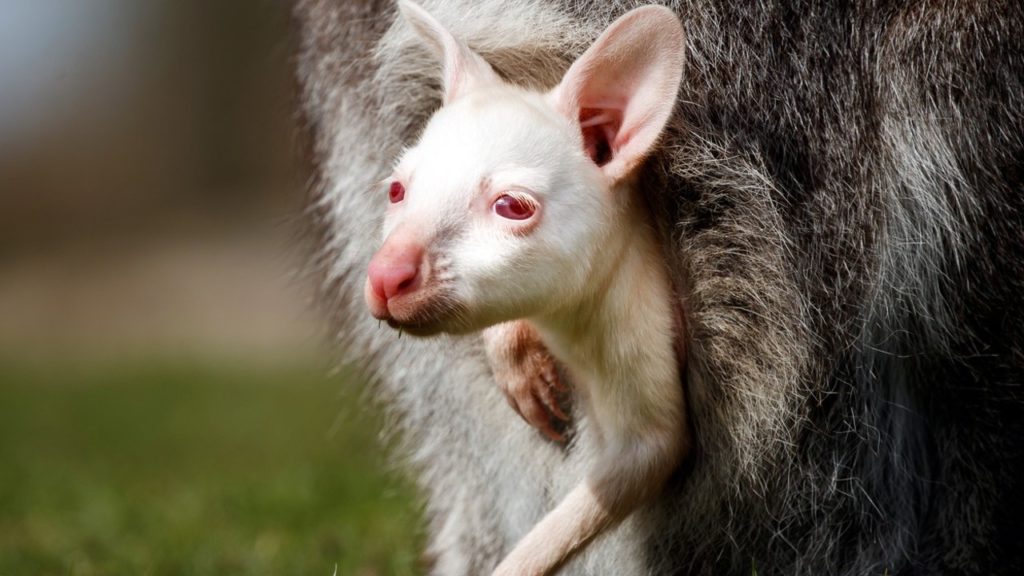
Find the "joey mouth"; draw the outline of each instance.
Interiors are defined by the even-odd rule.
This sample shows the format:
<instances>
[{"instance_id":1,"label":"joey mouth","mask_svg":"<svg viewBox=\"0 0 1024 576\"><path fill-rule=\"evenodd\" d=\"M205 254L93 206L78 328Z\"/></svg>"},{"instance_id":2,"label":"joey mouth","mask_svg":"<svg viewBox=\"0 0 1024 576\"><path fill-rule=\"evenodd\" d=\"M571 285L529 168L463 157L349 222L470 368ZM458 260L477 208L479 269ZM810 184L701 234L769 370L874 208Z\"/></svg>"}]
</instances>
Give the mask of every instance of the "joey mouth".
<instances>
[{"instance_id":1,"label":"joey mouth","mask_svg":"<svg viewBox=\"0 0 1024 576\"><path fill-rule=\"evenodd\" d=\"M403 333L418 337L428 337L437 335L445 332L444 330L435 326L415 324L403 323L399 322L394 319L388 319L387 323L389 327L396 330L400 333Z\"/></svg>"},{"instance_id":2,"label":"joey mouth","mask_svg":"<svg viewBox=\"0 0 1024 576\"><path fill-rule=\"evenodd\" d=\"M426 286L414 292L390 299L380 309L372 311L375 318L386 322L391 328L417 336L428 336L443 333L461 333L468 330L463 319L465 307L450 287L441 285Z\"/></svg>"}]
</instances>

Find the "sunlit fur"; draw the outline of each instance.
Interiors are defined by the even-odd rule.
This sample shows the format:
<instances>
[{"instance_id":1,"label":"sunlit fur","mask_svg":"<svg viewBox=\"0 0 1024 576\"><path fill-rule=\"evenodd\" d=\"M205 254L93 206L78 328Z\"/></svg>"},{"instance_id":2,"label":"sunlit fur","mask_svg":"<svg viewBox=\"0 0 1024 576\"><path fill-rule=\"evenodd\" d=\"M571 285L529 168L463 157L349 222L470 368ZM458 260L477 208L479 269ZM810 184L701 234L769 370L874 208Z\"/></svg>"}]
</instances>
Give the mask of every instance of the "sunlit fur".
<instances>
[{"instance_id":1,"label":"sunlit fur","mask_svg":"<svg viewBox=\"0 0 1024 576\"><path fill-rule=\"evenodd\" d=\"M1024 112L1024 7L1018 2L743 2L704 0L671 2L686 28L688 61L680 101L661 152L643 175L688 321L688 389L698 446L690 466L647 513L632 516L565 569L566 574L672 574L893 575L1021 573L1022 466L1024 293ZM364 314L361 291L367 262L377 244L384 203L372 186L390 172L389 162L416 138L440 99L436 62L407 27L394 24L395 6L388 0L300 0L296 7L301 36L297 66L317 169L315 212L322 241L313 269L322 275L324 308L334 315L340 350L374 375L374 394L392 409L404 457L425 493L432 575L482 574L571 487L593 460L596 448L583 440L566 452L527 429L494 388L476 337L399 341ZM635 2L446 0L426 3L429 11L514 82L549 88L607 24Z\"/></svg>"}]
</instances>

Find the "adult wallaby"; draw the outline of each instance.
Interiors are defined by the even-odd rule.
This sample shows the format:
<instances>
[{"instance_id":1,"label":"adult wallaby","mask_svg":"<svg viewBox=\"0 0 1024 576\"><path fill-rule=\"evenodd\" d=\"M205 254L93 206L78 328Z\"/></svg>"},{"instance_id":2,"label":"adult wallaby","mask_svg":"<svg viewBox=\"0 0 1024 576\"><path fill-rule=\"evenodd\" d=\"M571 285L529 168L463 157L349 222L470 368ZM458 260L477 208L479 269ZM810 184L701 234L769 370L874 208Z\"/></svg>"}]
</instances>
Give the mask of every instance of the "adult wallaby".
<instances>
[{"instance_id":1,"label":"adult wallaby","mask_svg":"<svg viewBox=\"0 0 1024 576\"><path fill-rule=\"evenodd\" d=\"M675 112L640 175L685 318L685 391L694 444L683 465L657 497L575 556L561 571L568 576L751 576L855 576L1014 575L1024 572L1024 297L1024 2L765 0L662 0L680 18L686 32L686 62ZM387 202L366 190L389 173L388 162L414 143L443 98L435 56L398 14L394 0L295 0L297 79L314 169L312 219L321 302L345 359L366 369L371 396L389 409L388 431L403 441L394 453L423 490L427 569L432 576L485 575L590 468L600 452L582 432L567 446L543 440L506 406L478 335L399 339L366 313L362 289ZM548 90L609 24L643 0L422 0L433 15L512 83ZM570 431L586 431L590 419L573 409Z\"/></svg>"},{"instance_id":2,"label":"adult wallaby","mask_svg":"<svg viewBox=\"0 0 1024 576\"><path fill-rule=\"evenodd\" d=\"M373 316L411 334L464 333L512 321L528 322L572 375L601 452L584 479L519 542L494 573L506 576L548 575L586 542L658 493L671 472L677 468L689 446L677 352L672 287L650 214L636 188L636 172L657 140L673 108L683 65L684 36L679 21L669 9L651 6L633 10L614 22L569 69L560 83L546 94L506 84L484 61L418 5L400 0L401 13L443 60L444 106L433 115L416 145L406 151L382 186L390 203L384 223L384 243L369 264L365 295ZM491 339L494 347L504 338L515 340L522 328L506 324Z\"/></svg>"}]
</instances>

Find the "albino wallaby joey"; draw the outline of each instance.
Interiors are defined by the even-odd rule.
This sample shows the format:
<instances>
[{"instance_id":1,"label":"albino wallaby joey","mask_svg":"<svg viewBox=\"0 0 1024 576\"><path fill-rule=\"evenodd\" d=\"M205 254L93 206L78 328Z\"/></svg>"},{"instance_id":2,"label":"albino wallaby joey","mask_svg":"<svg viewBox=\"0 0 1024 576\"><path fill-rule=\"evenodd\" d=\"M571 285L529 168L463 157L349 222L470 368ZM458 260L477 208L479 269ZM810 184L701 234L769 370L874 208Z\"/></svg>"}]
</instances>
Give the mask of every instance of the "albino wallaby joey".
<instances>
[{"instance_id":1,"label":"albino wallaby joey","mask_svg":"<svg viewBox=\"0 0 1024 576\"><path fill-rule=\"evenodd\" d=\"M583 480L515 546L494 572L500 575L548 575L594 537L656 495L690 447L678 357L676 314L672 291L660 247L634 183L636 171L657 140L673 109L683 65L684 36L679 21L669 9L651 6L635 9L614 22L570 68L556 88L544 94L505 83L486 62L418 6L399 0L402 15L443 60L444 104L431 118L417 144L405 152L384 184L389 202L383 229L384 242L370 262L364 296L373 315L410 334L463 333L489 328L489 348L511 347L535 333L566 368L578 387L580 404L602 453Z\"/></svg>"}]
</instances>

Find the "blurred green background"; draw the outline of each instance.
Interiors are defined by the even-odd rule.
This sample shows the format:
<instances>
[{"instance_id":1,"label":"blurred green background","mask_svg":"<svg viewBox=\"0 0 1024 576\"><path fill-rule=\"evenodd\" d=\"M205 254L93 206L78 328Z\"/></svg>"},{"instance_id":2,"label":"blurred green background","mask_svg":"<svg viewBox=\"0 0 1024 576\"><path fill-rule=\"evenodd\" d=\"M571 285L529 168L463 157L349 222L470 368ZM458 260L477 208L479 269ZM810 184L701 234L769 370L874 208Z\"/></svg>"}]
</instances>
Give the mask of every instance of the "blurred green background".
<instances>
[{"instance_id":1,"label":"blurred green background","mask_svg":"<svg viewBox=\"0 0 1024 576\"><path fill-rule=\"evenodd\" d=\"M290 239L303 206L305 176L296 166L287 2L265 0L0 0L0 576L181 574L374 575L418 573L421 530L414 493L400 476L387 468L378 436L381 420L359 401L359 384L344 367L328 378L336 357L307 303L311 293Z\"/></svg>"}]
</instances>

